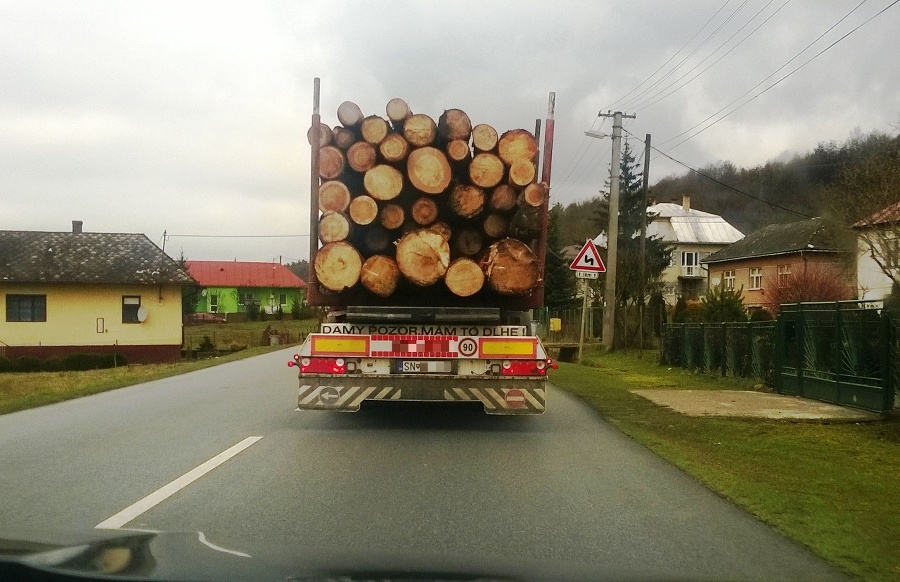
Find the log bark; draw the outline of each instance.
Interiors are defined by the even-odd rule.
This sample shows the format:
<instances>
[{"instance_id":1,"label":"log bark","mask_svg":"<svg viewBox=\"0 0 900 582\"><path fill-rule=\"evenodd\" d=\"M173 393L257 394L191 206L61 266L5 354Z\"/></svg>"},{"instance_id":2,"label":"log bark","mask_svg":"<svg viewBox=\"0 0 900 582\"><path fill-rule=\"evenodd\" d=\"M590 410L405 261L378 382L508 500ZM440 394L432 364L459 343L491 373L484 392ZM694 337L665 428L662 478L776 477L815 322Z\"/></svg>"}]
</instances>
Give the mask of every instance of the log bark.
<instances>
[{"instance_id":1,"label":"log bark","mask_svg":"<svg viewBox=\"0 0 900 582\"><path fill-rule=\"evenodd\" d=\"M404 235L397 245L397 263L403 275L413 283L419 286L429 286L440 280L444 275L449 265L450 252L448 243L441 235L429 229L421 229Z\"/></svg>"},{"instance_id":2,"label":"log bark","mask_svg":"<svg viewBox=\"0 0 900 582\"><path fill-rule=\"evenodd\" d=\"M419 191L429 194L439 194L445 191L449 186L452 175L451 168L446 156L442 151L432 147L422 147L412 151L407 158L407 173L410 183Z\"/></svg>"},{"instance_id":3,"label":"log bark","mask_svg":"<svg viewBox=\"0 0 900 582\"><path fill-rule=\"evenodd\" d=\"M346 185L342 182L335 180L325 181L320 187L318 194L318 201L319 209L323 212L345 212L349 206L351 201L351 195Z\"/></svg>"},{"instance_id":4,"label":"log bark","mask_svg":"<svg viewBox=\"0 0 900 582\"><path fill-rule=\"evenodd\" d=\"M364 116L358 105L350 101L345 101L338 106L337 115L339 121L345 128L357 127L362 123Z\"/></svg>"},{"instance_id":5,"label":"log bark","mask_svg":"<svg viewBox=\"0 0 900 582\"><path fill-rule=\"evenodd\" d=\"M519 203L523 206L542 207L548 197L549 191L545 183L541 182L542 183L533 183L526 186L522 193Z\"/></svg>"},{"instance_id":6,"label":"log bark","mask_svg":"<svg viewBox=\"0 0 900 582\"><path fill-rule=\"evenodd\" d=\"M496 148L499 140L497 131L492 126L485 124L478 124L472 130L472 140L474 148L480 152L491 152Z\"/></svg>"},{"instance_id":7,"label":"log bark","mask_svg":"<svg viewBox=\"0 0 900 582\"><path fill-rule=\"evenodd\" d=\"M362 122L360 130L363 140L377 147L388 134L390 129L386 120L376 115L366 117Z\"/></svg>"},{"instance_id":8,"label":"log bark","mask_svg":"<svg viewBox=\"0 0 900 582\"><path fill-rule=\"evenodd\" d=\"M346 240L350 233L350 222L346 216L338 212L325 212L319 220L318 230L319 240L324 244L332 243Z\"/></svg>"},{"instance_id":9,"label":"log bark","mask_svg":"<svg viewBox=\"0 0 900 582\"><path fill-rule=\"evenodd\" d=\"M437 128L433 119L427 115L423 114L414 114L407 119L404 123L403 130L403 137L414 147L423 147L431 145L435 140L437 136Z\"/></svg>"},{"instance_id":10,"label":"log bark","mask_svg":"<svg viewBox=\"0 0 900 582\"><path fill-rule=\"evenodd\" d=\"M356 284L359 279L362 263L362 259L359 253L353 246L346 242L336 242L325 245L317 251L314 262L314 267L319 284L327 289L339 292Z\"/></svg>"},{"instance_id":11,"label":"log bark","mask_svg":"<svg viewBox=\"0 0 900 582\"><path fill-rule=\"evenodd\" d=\"M491 245L481 262L481 266L487 278L489 287L501 295L518 296L530 294L539 283L540 271L537 257L525 243L515 239L507 238Z\"/></svg>"},{"instance_id":12,"label":"log bark","mask_svg":"<svg viewBox=\"0 0 900 582\"><path fill-rule=\"evenodd\" d=\"M457 140L453 140L448 143L446 149L449 160L456 164L461 164L471 159L471 153L468 142L464 140L459 139Z\"/></svg>"},{"instance_id":13,"label":"log bark","mask_svg":"<svg viewBox=\"0 0 900 582\"><path fill-rule=\"evenodd\" d=\"M388 118L392 123L395 129L402 130L403 124L412 114L412 113L407 103L402 98L394 98L389 101L386 106L386 114Z\"/></svg>"},{"instance_id":14,"label":"log bark","mask_svg":"<svg viewBox=\"0 0 900 582\"><path fill-rule=\"evenodd\" d=\"M517 129L505 132L500 138L498 144L498 153L500 157L507 166L511 166L515 160L524 159L532 162L537 151L537 142L533 134L523 129Z\"/></svg>"},{"instance_id":15,"label":"log bark","mask_svg":"<svg viewBox=\"0 0 900 582\"><path fill-rule=\"evenodd\" d=\"M469 229L464 229L457 232L452 239L454 251L459 255L468 256L473 256L479 253L483 248L484 242L481 233L475 230Z\"/></svg>"},{"instance_id":16,"label":"log bark","mask_svg":"<svg viewBox=\"0 0 900 582\"><path fill-rule=\"evenodd\" d=\"M522 188L532 183L536 175L536 168L534 164L531 160L521 159L516 159L511 165L509 171L509 181L511 185Z\"/></svg>"},{"instance_id":17,"label":"log bark","mask_svg":"<svg viewBox=\"0 0 900 582\"><path fill-rule=\"evenodd\" d=\"M325 180L332 180L339 177L343 172L345 164L345 158L343 152L336 147L332 146L327 146L320 148L319 171L319 176Z\"/></svg>"},{"instance_id":18,"label":"log bark","mask_svg":"<svg viewBox=\"0 0 900 582\"><path fill-rule=\"evenodd\" d=\"M353 144L347 151L346 157L348 165L354 170L362 173L366 172L375 166L376 162L376 151L372 144L365 141L360 141Z\"/></svg>"},{"instance_id":19,"label":"log bark","mask_svg":"<svg viewBox=\"0 0 900 582\"><path fill-rule=\"evenodd\" d=\"M445 141L460 140L469 141L471 135L472 129L471 121L466 113L459 109L448 109L439 117L438 124L438 133Z\"/></svg>"},{"instance_id":20,"label":"log bark","mask_svg":"<svg viewBox=\"0 0 900 582\"><path fill-rule=\"evenodd\" d=\"M475 294L482 289L485 281L485 276L479 265L470 259L466 258L459 258L451 263L444 277L445 284L452 293L460 297L468 297Z\"/></svg>"},{"instance_id":21,"label":"log bark","mask_svg":"<svg viewBox=\"0 0 900 582\"><path fill-rule=\"evenodd\" d=\"M496 239L506 237L509 231L509 220L505 217L499 214L489 214L483 221L482 226L485 233L488 237Z\"/></svg>"},{"instance_id":22,"label":"log bark","mask_svg":"<svg viewBox=\"0 0 900 582\"><path fill-rule=\"evenodd\" d=\"M530 240L536 237L540 234L542 225L542 208L527 206L522 206L513 217L510 223L510 235L521 240Z\"/></svg>"},{"instance_id":23,"label":"log bark","mask_svg":"<svg viewBox=\"0 0 900 582\"><path fill-rule=\"evenodd\" d=\"M361 267L360 280L363 286L376 295L386 298L393 294L400 278L400 272L398 264L393 258L383 255L373 255L366 260Z\"/></svg>"},{"instance_id":24,"label":"log bark","mask_svg":"<svg viewBox=\"0 0 900 582\"><path fill-rule=\"evenodd\" d=\"M374 199L366 195L362 195L353 199L349 205L349 214L350 218L355 224L363 226L370 224L378 217L379 210L377 204Z\"/></svg>"},{"instance_id":25,"label":"log bark","mask_svg":"<svg viewBox=\"0 0 900 582\"><path fill-rule=\"evenodd\" d=\"M433 223L438 218L438 208L436 203L431 198L425 197L421 197L413 203L410 214L413 221L421 226L427 226Z\"/></svg>"},{"instance_id":26,"label":"log bark","mask_svg":"<svg viewBox=\"0 0 900 582\"><path fill-rule=\"evenodd\" d=\"M475 156L469 166L469 177L472 183L483 188L492 188L501 182L503 178L505 169L502 161L498 156L488 153L480 153Z\"/></svg>"},{"instance_id":27,"label":"log bark","mask_svg":"<svg viewBox=\"0 0 900 582\"><path fill-rule=\"evenodd\" d=\"M452 189L449 198L451 210L457 215L464 218L473 218L483 211L485 200L485 194L483 189L477 186L462 184L457 184Z\"/></svg>"},{"instance_id":28,"label":"log bark","mask_svg":"<svg viewBox=\"0 0 900 582\"><path fill-rule=\"evenodd\" d=\"M504 212L511 210L515 208L519 195L517 191L510 186L504 184L498 186L492 190L490 198L490 207L494 210Z\"/></svg>"},{"instance_id":29,"label":"log bark","mask_svg":"<svg viewBox=\"0 0 900 582\"><path fill-rule=\"evenodd\" d=\"M307 134L308 140L311 146L320 147L319 148L332 144L333 132L329 126L319 123L318 128L314 127L310 127Z\"/></svg>"},{"instance_id":30,"label":"log bark","mask_svg":"<svg viewBox=\"0 0 900 582\"><path fill-rule=\"evenodd\" d=\"M366 172L364 178L364 187L367 193L373 198L377 200L384 201L391 200L398 197L403 188L403 175L399 170L388 165L381 164L375 166Z\"/></svg>"},{"instance_id":31,"label":"log bark","mask_svg":"<svg viewBox=\"0 0 900 582\"><path fill-rule=\"evenodd\" d=\"M403 161L407 158L409 151L409 144L401 134L395 133L391 133L386 136L379 145L379 150L383 158L390 163L395 163Z\"/></svg>"},{"instance_id":32,"label":"log bark","mask_svg":"<svg viewBox=\"0 0 900 582\"><path fill-rule=\"evenodd\" d=\"M390 233L379 224L372 224L367 229L363 239L365 247L371 252L377 254L384 253L389 249L391 241Z\"/></svg>"},{"instance_id":33,"label":"log bark","mask_svg":"<svg viewBox=\"0 0 900 582\"><path fill-rule=\"evenodd\" d=\"M405 211L400 205L393 203L389 203L382 207L379 213L379 221L387 230L394 230L401 227L405 220Z\"/></svg>"},{"instance_id":34,"label":"log bark","mask_svg":"<svg viewBox=\"0 0 900 582\"><path fill-rule=\"evenodd\" d=\"M345 151L351 147L357 140L357 136L355 132L349 129L340 126L336 126L333 131L333 144L340 149Z\"/></svg>"}]
</instances>

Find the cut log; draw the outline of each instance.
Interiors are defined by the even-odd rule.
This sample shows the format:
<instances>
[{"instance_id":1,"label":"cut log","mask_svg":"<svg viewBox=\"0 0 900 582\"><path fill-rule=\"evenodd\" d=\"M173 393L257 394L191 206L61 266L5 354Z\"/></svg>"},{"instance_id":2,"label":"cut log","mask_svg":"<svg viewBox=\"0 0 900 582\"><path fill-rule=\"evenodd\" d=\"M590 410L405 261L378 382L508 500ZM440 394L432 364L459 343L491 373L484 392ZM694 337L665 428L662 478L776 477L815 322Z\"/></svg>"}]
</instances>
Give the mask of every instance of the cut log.
<instances>
[{"instance_id":1,"label":"cut log","mask_svg":"<svg viewBox=\"0 0 900 582\"><path fill-rule=\"evenodd\" d=\"M333 137L333 132L329 126L321 123L318 123L318 128L314 127L309 128L307 135L310 145L320 147L320 148L325 146L331 144Z\"/></svg>"},{"instance_id":2,"label":"cut log","mask_svg":"<svg viewBox=\"0 0 900 582\"><path fill-rule=\"evenodd\" d=\"M358 105L350 101L345 101L338 106L337 115L339 121L345 128L357 127L362 123L364 116Z\"/></svg>"},{"instance_id":3,"label":"cut log","mask_svg":"<svg viewBox=\"0 0 900 582\"><path fill-rule=\"evenodd\" d=\"M519 205L535 207L542 207L548 197L549 191L545 183L541 182L542 183L533 183L526 186L520 198Z\"/></svg>"},{"instance_id":4,"label":"cut log","mask_svg":"<svg viewBox=\"0 0 900 582\"><path fill-rule=\"evenodd\" d=\"M345 151L351 147L357 140L357 136L355 132L349 129L340 126L336 126L333 131L333 144L340 149Z\"/></svg>"},{"instance_id":5,"label":"cut log","mask_svg":"<svg viewBox=\"0 0 900 582\"><path fill-rule=\"evenodd\" d=\"M401 227L403 225L405 218L405 214L404 210L399 204L390 203L382 207L379 213L379 221L387 230L394 230Z\"/></svg>"},{"instance_id":6,"label":"cut log","mask_svg":"<svg viewBox=\"0 0 900 582\"><path fill-rule=\"evenodd\" d=\"M483 248L484 242L481 233L475 230L469 229L464 229L457 232L453 239L453 248L457 255L473 256L479 253Z\"/></svg>"},{"instance_id":7,"label":"cut log","mask_svg":"<svg viewBox=\"0 0 900 582\"><path fill-rule=\"evenodd\" d=\"M494 210L502 212L512 210L516 205L519 195L517 191L510 186L504 184L496 186L491 193L489 206Z\"/></svg>"},{"instance_id":8,"label":"cut log","mask_svg":"<svg viewBox=\"0 0 900 582\"><path fill-rule=\"evenodd\" d=\"M438 124L438 133L445 141L460 140L468 141L471 135L472 129L471 121L466 113L459 109L448 109L439 117Z\"/></svg>"},{"instance_id":9,"label":"cut log","mask_svg":"<svg viewBox=\"0 0 900 582\"><path fill-rule=\"evenodd\" d=\"M359 253L353 246L346 242L336 242L325 245L317 251L314 262L315 272L319 283L327 289L338 292L355 285L359 279L362 263L362 259Z\"/></svg>"},{"instance_id":10,"label":"cut log","mask_svg":"<svg viewBox=\"0 0 900 582\"><path fill-rule=\"evenodd\" d=\"M459 139L460 140L453 140L448 143L446 149L449 160L454 163L459 164L468 161L471 157L471 152L467 141Z\"/></svg>"},{"instance_id":11,"label":"cut log","mask_svg":"<svg viewBox=\"0 0 900 582\"><path fill-rule=\"evenodd\" d=\"M368 227L363 239L365 247L371 252L377 254L386 252L390 248L391 238L390 233L379 224L373 224Z\"/></svg>"},{"instance_id":12,"label":"cut log","mask_svg":"<svg viewBox=\"0 0 900 582\"><path fill-rule=\"evenodd\" d=\"M442 151L432 147L421 147L410 152L407 161L407 173L409 180L414 187L420 191L429 194L439 194L445 191L449 186L452 175L451 168L446 156ZM412 116L411 120L417 116Z\"/></svg>"},{"instance_id":13,"label":"cut log","mask_svg":"<svg viewBox=\"0 0 900 582\"><path fill-rule=\"evenodd\" d=\"M533 182L536 174L536 168L534 164L531 160L521 159L516 159L511 165L509 171L509 181L511 185L519 187L525 187Z\"/></svg>"},{"instance_id":14,"label":"cut log","mask_svg":"<svg viewBox=\"0 0 900 582\"><path fill-rule=\"evenodd\" d=\"M364 178L364 187L367 193L374 199L384 201L391 200L397 197L403 189L403 176L401 172L389 165L379 164L366 172Z\"/></svg>"},{"instance_id":15,"label":"cut log","mask_svg":"<svg viewBox=\"0 0 900 582\"><path fill-rule=\"evenodd\" d=\"M345 164L345 158L343 152L336 147L331 146L320 147L319 170L319 176L325 180L332 180L339 177L343 172Z\"/></svg>"},{"instance_id":16,"label":"cut log","mask_svg":"<svg viewBox=\"0 0 900 582\"><path fill-rule=\"evenodd\" d=\"M394 98L389 101L386 106L386 113L388 118L392 123L396 129L402 130L403 124L412 114L412 113L407 103L402 98Z\"/></svg>"},{"instance_id":17,"label":"cut log","mask_svg":"<svg viewBox=\"0 0 900 582\"><path fill-rule=\"evenodd\" d=\"M362 173L366 172L374 167L376 163L376 151L373 145L365 141L360 141L353 144L347 151L346 157L348 165L354 170Z\"/></svg>"},{"instance_id":18,"label":"cut log","mask_svg":"<svg viewBox=\"0 0 900 582\"><path fill-rule=\"evenodd\" d=\"M373 115L367 117L362 121L360 131L363 140L377 147L388 134L390 129L386 120L377 115Z\"/></svg>"},{"instance_id":19,"label":"cut log","mask_svg":"<svg viewBox=\"0 0 900 582\"><path fill-rule=\"evenodd\" d=\"M372 223L378 216L379 209L374 199L366 195L362 195L353 199L349 205L349 214L350 218L355 224L362 225L367 225Z\"/></svg>"},{"instance_id":20,"label":"cut log","mask_svg":"<svg viewBox=\"0 0 900 582\"><path fill-rule=\"evenodd\" d=\"M472 183L483 188L492 188L501 182L503 178L505 169L502 161L498 156L488 153L480 153L475 156L469 166L469 176Z\"/></svg>"},{"instance_id":21,"label":"cut log","mask_svg":"<svg viewBox=\"0 0 900 582\"><path fill-rule=\"evenodd\" d=\"M485 276L479 265L470 259L466 258L459 258L452 262L444 277L445 284L452 293L460 297L468 297L475 294L482 289L485 281Z\"/></svg>"},{"instance_id":22,"label":"cut log","mask_svg":"<svg viewBox=\"0 0 900 582\"><path fill-rule=\"evenodd\" d=\"M338 212L325 212L319 220L318 230L319 240L324 244L332 243L346 240L350 233L350 222L346 216Z\"/></svg>"},{"instance_id":23,"label":"cut log","mask_svg":"<svg viewBox=\"0 0 900 582\"><path fill-rule=\"evenodd\" d=\"M497 147L498 141L498 133L492 126L485 124L478 124L472 130L472 140L474 148L480 152L488 152L492 151Z\"/></svg>"},{"instance_id":24,"label":"cut log","mask_svg":"<svg viewBox=\"0 0 900 582\"><path fill-rule=\"evenodd\" d=\"M361 267L360 280L363 286L374 294L384 298L388 297L393 294L397 286L400 276L400 270L395 260L390 257L383 255L373 255L366 260Z\"/></svg>"},{"instance_id":25,"label":"cut log","mask_svg":"<svg viewBox=\"0 0 900 582\"><path fill-rule=\"evenodd\" d=\"M444 275L449 265L450 252L448 243L441 235L429 229L421 229L404 235L397 245L397 263L403 275L414 284L421 286L429 286L440 280Z\"/></svg>"},{"instance_id":26,"label":"cut log","mask_svg":"<svg viewBox=\"0 0 900 582\"><path fill-rule=\"evenodd\" d=\"M520 208L513 217L510 223L510 235L516 238L524 240L529 240L536 237L540 234L542 226L542 208L527 206L527 205Z\"/></svg>"},{"instance_id":27,"label":"cut log","mask_svg":"<svg viewBox=\"0 0 900 582\"><path fill-rule=\"evenodd\" d=\"M404 122L403 131L404 138L414 147L422 147L431 145L435 140L437 136L437 128L433 119L427 115L423 114L416 114L411 116Z\"/></svg>"},{"instance_id":28,"label":"cut log","mask_svg":"<svg viewBox=\"0 0 900 582\"><path fill-rule=\"evenodd\" d=\"M537 142L533 134L523 129L518 129L505 132L500 138L498 144L498 153L500 157L507 166L511 166L516 160L523 159L532 162L537 152Z\"/></svg>"},{"instance_id":29,"label":"cut log","mask_svg":"<svg viewBox=\"0 0 900 582\"><path fill-rule=\"evenodd\" d=\"M414 222L421 226L427 226L433 223L438 218L438 208L436 203L431 198L423 197L416 200L411 207L411 217Z\"/></svg>"},{"instance_id":30,"label":"cut log","mask_svg":"<svg viewBox=\"0 0 900 582\"><path fill-rule=\"evenodd\" d=\"M452 188L449 198L451 210L457 215L464 218L472 218L476 216L483 210L485 201L485 194L483 189L477 186L462 184L457 184Z\"/></svg>"},{"instance_id":31,"label":"cut log","mask_svg":"<svg viewBox=\"0 0 900 582\"><path fill-rule=\"evenodd\" d=\"M451 238L452 234L452 230L450 226L446 223L439 220L427 228L432 231L437 233L442 236L445 240L449 242Z\"/></svg>"},{"instance_id":32,"label":"cut log","mask_svg":"<svg viewBox=\"0 0 900 582\"><path fill-rule=\"evenodd\" d=\"M487 278L490 288L502 295L519 296L530 294L539 283L540 271L537 257L525 243L515 239L507 238L491 245L481 262L481 266Z\"/></svg>"},{"instance_id":33,"label":"cut log","mask_svg":"<svg viewBox=\"0 0 900 582\"><path fill-rule=\"evenodd\" d=\"M351 195L346 185L339 181L335 180L331 180L325 182L319 187L318 200L319 209L323 212L345 212L349 206L351 201Z\"/></svg>"},{"instance_id":34,"label":"cut log","mask_svg":"<svg viewBox=\"0 0 900 582\"><path fill-rule=\"evenodd\" d=\"M509 231L509 220L505 217L499 214L489 214L484 220L482 224L484 232L488 237L496 239L506 237Z\"/></svg>"},{"instance_id":35,"label":"cut log","mask_svg":"<svg viewBox=\"0 0 900 582\"><path fill-rule=\"evenodd\" d=\"M378 147L381 154L385 161L392 163L400 162L406 159L409 152L409 145L403 136L397 133L390 133L381 142Z\"/></svg>"}]
</instances>

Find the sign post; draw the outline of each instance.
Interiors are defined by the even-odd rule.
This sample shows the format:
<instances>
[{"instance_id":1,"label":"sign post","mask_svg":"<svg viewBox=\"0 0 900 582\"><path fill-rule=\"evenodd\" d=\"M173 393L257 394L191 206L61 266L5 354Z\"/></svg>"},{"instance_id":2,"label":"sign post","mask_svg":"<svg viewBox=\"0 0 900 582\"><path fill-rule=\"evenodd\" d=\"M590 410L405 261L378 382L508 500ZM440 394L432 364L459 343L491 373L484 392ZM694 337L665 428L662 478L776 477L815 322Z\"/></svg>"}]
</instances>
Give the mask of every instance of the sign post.
<instances>
[{"instance_id":1,"label":"sign post","mask_svg":"<svg viewBox=\"0 0 900 582\"><path fill-rule=\"evenodd\" d=\"M588 279L597 279L600 273L607 271L594 243L591 239L587 239L585 244L571 264L570 269L574 270L577 278L582 279L582 291L583 299L578 356L577 362L581 364L582 358L587 310L589 285Z\"/></svg>"}]
</instances>

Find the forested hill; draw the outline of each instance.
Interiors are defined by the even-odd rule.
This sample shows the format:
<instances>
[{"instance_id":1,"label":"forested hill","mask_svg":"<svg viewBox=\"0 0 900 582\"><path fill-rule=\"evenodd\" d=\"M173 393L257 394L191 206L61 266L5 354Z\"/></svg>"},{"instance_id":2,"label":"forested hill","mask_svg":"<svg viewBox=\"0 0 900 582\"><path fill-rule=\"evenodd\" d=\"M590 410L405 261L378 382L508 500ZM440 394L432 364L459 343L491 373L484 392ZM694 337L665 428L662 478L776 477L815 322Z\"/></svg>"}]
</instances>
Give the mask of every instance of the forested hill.
<instances>
[{"instance_id":1,"label":"forested hill","mask_svg":"<svg viewBox=\"0 0 900 582\"><path fill-rule=\"evenodd\" d=\"M853 189L849 171L876 158L894 161L892 167L883 168L884 172L897 174L897 154L900 150L900 136L873 133L868 135L852 137L843 143L829 142L820 144L811 152L786 162L771 162L752 168L738 168L728 161L700 168L700 172L713 180L691 172L681 176L664 178L650 188L650 197L658 202L681 202L684 194L690 195L692 208L720 215L745 234L769 224L801 220L807 217L829 214L836 204L852 204ZM600 197L593 200L574 203L562 209L560 220L560 231L563 245L583 244L586 237L595 236L599 230L594 220L595 211L601 204Z\"/></svg>"}]
</instances>

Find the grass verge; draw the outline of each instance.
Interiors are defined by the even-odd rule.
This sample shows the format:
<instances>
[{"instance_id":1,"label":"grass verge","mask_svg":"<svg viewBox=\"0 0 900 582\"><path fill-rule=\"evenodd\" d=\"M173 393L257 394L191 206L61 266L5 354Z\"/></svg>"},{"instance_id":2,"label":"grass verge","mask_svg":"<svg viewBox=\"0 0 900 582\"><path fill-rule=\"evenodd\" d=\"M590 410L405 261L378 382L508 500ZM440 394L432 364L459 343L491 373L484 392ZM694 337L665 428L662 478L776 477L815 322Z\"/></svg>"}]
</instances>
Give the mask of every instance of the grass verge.
<instances>
[{"instance_id":1,"label":"grass verge","mask_svg":"<svg viewBox=\"0 0 900 582\"><path fill-rule=\"evenodd\" d=\"M589 353L584 365L562 364L552 375L553 384L579 396L619 429L715 491L806 546L830 562L861 579L877 581L900 580L900 419L895 415L883 421L871 423L823 423L684 416L634 394L629 390L650 388L685 389L751 389L753 381L711 377L656 365L655 353L645 353L643 358L619 352L605 355Z\"/></svg>"}]
</instances>

